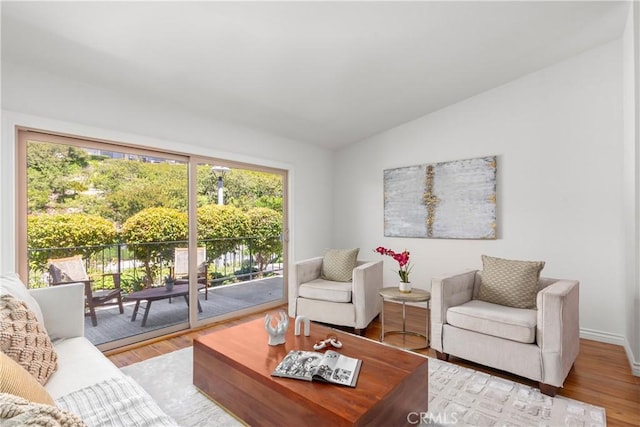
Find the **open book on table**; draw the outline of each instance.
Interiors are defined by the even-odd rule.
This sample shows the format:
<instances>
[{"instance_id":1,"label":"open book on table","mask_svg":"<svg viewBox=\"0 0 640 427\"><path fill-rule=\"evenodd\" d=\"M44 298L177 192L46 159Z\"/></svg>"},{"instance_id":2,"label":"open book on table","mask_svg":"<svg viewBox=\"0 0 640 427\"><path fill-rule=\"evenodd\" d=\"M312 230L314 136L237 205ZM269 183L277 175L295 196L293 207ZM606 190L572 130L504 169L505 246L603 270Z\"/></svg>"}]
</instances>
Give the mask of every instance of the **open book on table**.
<instances>
[{"instance_id":1,"label":"open book on table","mask_svg":"<svg viewBox=\"0 0 640 427\"><path fill-rule=\"evenodd\" d=\"M362 362L361 360L345 356L332 350L328 350L324 353L310 351L292 350L285 357L270 375L274 376L298 379L310 381L315 380L325 381L331 383L355 387Z\"/></svg>"}]
</instances>

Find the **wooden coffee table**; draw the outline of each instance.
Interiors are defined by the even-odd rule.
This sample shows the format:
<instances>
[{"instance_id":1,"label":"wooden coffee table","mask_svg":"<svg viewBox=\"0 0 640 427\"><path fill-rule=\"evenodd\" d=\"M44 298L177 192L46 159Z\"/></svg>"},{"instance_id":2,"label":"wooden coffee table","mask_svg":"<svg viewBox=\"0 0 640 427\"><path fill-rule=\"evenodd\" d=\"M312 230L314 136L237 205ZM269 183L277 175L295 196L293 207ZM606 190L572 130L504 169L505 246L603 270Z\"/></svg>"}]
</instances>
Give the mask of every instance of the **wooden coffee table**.
<instances>
[{"instance_id":1,"label":"wooden coffee table","mask_svg":"<svg viewBox=\"0 0 640 427\"><path fill-rule=\"evenodd\" d=\"M263 319L258 319L194 339L194 358L193 383L201 391L238 418L251 425L269 426L302 425L326 426L409 425L423 412L427 412L428 394L428 358L367 339L325 327L314 323L309 337L293 335L293 318L290 322L285 344L269 347ZM324 383L274 377L270 374L289 351L296 349L313 351L314 342L325 338L329 333L336 334L343 345L339 352L363 361L356 388Z\"/></svg>"}]
</instances>

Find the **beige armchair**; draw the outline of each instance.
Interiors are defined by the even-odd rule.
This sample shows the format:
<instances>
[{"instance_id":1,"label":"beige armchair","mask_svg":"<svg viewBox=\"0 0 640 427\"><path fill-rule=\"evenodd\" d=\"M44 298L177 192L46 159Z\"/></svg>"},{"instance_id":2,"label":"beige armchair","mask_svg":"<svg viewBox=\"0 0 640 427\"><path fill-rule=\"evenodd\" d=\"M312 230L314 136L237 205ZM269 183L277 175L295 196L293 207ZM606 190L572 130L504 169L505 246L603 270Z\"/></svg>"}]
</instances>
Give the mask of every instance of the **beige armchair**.
<instances>
[{"instance_id":1,"label":"beige armchair","mask_svg":"<svg viewBox=\"0 0 640 427\"><path fill-rule=\"evenodd\" d=\"M301 315L305 316L311 320L336 325L352 327L360 334L381 311L382 303L379 292L382 287L383 265L382 261L371 262L358 260L350 282L338 282L321 279L323 256L298 262L294 266L289 288L289 315L293 317Z\"/></svg>"},{"instance_id":2,"label":"beige armchair","mask_svg":"<svg viewBox=\"0 0 640 427\"><path fill-rule=\"evenodd\" d=\"M574 280L560 280L541 277L538 282L538 291L536 297L536 309L513 308L473 299L478 296L481 280L478 270L470 270L458 274L433 279L431 293L431 316L432 336L431 345L439 359L446 360L451 355L537 381L543 394L554 396L563 384L579 352L579 282Z\"/></svg>"}]
</instances>

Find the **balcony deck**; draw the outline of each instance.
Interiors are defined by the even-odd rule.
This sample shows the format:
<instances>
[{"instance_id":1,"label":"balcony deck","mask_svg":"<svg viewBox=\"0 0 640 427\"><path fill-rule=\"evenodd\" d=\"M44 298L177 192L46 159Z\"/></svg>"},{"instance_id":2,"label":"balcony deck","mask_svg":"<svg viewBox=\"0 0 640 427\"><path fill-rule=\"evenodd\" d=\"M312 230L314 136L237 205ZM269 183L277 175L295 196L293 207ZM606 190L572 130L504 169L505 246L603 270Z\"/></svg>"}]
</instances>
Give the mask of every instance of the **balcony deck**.
<instances>
[{"instance_id":1,"label":"balcony deck","mask_svg":"<svg viewBox=\"0 0 640 427\"><path fill-rule=\"evenodd\" d=\"M145 327L141 327L142 313L138 313L136 320L132 322L131 317L136 302L124 302L124 313L120 314L117 306L102 307L97 312L98 325L93 327L89 317L85 317L85 335L95 346L127 337L133 336L188 321L188 308L183 298L176 298L171 301L167 299L153 302ZM208 300L205 299L203 290L198 296L203 310L199 315L199 319L211 318L265 303L282 300L284 296L284 281L282 275L209 288Z\"/></svg>"}]
</instances>

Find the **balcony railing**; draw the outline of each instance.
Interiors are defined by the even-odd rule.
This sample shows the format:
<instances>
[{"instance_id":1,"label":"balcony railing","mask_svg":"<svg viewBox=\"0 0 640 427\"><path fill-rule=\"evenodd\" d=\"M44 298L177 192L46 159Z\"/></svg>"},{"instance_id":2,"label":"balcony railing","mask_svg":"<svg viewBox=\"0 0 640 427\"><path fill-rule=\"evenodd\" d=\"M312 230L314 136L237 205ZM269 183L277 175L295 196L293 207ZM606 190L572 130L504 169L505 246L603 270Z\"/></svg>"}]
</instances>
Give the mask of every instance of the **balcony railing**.
<instances>
[{"instance_id":1,"label":"balcony railing","mask_svg":"<svg viewBox=\"0 0 640 427\"><path fill-rule=\"evenodd\" d=\"M63 258L80 255L84 258L86 271L93 280L96 289L113 287L111 276L102 276L106 273L120 273L123 292L128 293L150 286L162 285L164 277L169 275L174 261L174 249L188 247L188 241L166 241L137 244L125 244L40 248L32 248L28 250L29 264L29 286L35 288L51 285L48 270L49 259ZM197 243L199 247L206 246L206 262L208 266L208 283L210 287L253 279L281 273L283 268L281 237L277 236L272 238L256 237L248 237L202 240Z\"/></svg>"}]
</instances>

